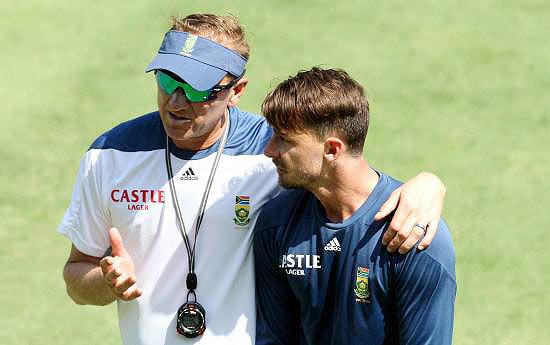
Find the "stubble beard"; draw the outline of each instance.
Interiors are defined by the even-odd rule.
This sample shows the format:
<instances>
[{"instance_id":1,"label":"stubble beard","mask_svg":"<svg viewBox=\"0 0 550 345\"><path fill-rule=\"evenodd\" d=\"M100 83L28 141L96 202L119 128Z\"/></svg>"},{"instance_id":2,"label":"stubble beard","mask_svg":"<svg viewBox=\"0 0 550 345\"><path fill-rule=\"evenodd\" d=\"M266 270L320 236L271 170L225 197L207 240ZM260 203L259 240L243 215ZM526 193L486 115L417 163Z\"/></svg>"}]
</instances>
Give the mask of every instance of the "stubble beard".
<instances>
[{"instance_id":1,"label":"stubble beard","mask_svg":"<svg viewBox=\"0 0 550 345\"><path fill-rule=\"evenodd\" d=\"M290 177L288 171L283 172L283 174L279 173L279 183L283 188L290 189L297 189L299 188L308 189L308 185L309 187L315 179L315 177L308 173L299 169L298 171L294 171Z\"/></svg>"}]
</instances>

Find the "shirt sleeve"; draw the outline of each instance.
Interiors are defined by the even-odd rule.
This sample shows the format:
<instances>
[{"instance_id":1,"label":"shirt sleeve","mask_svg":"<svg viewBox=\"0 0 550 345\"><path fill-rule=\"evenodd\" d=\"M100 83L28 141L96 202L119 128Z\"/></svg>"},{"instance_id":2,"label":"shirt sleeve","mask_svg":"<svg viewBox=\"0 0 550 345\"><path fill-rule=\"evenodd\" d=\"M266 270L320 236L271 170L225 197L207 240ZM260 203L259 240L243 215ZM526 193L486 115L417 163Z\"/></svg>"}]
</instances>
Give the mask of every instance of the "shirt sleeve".
<instances>
[{"instance_id":1,"label":"shirt sleeve","mask_svg":"<svg viewBox=\"0 0 550 345\"><path fill-rule=\"evenodd\" d=\"M414 345L418 344L429 345L447 345L452 343L454 304L456 294L455 259L451 238L445 224L442 220L435 238L430 247L423 251L412 250L408 255L393 257L398 259L395 268L396 295L395 296L397 311L399 334L399 344Z\"/></svg>"},{"instance_id":2,"label":"shirt sleeve","mask_svg":"<svg viewBox=\"0 0 550 345\"><path fill-rule=\"evenodd\" d=\"M259 216L254 238L254 254L256 289L257 318L256 327L256 345L283 345L299 343L299 304L294 296L286 278L280 270L278 263L279 252L276 243L276 228L262 229L263 217L267 216L263 211Z\"/></svg>"},{"instance_id":3,"label":"shirt sleeve","mask_svg":"<svg viewBox=\"0 0 550 345\"><path fill-rule=\"evenodd\" d=\"M70 203L58 228L58 232L68 237L76 248L83 253L89 255L99 257L103 255L110 244L108 234L108 230L111 223L108 214L109 214L105 201L102 197L106 193L102 192L101 179L102 175L99 169L98 154L93 150L89 150L83 157L80 164L72 194Z\"/></svg>"}]
</instances>

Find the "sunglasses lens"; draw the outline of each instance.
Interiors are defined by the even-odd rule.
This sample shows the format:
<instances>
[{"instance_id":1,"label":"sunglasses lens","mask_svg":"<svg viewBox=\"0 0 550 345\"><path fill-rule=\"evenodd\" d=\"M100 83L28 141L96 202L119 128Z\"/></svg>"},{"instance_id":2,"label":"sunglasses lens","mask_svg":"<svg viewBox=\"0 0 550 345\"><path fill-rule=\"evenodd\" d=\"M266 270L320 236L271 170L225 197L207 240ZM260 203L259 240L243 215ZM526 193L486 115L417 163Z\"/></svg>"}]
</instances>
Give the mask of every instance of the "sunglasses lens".
<instances>
[{"instance_id":1,"label":"sunglasses lens","mask_svg":"<svg viewBox=\"0 0 550 345\"><path fill-rule=\"evenodd\" d=\"M156 74L157 81L162 90L169 95L173 93L178 87L182 88L184 92L187 99L191 102L204 102L210 100L215 95L212 89L203 91L199 91L195 89L187 83L180 82L176 80L169 75L159 70Z\"/></svg>"},{"instance_id":2,"label":"sunglasses lens","mask_svg":"<svg viewBox=\"0 0 550 345\"><path fill-rule=\"evenodd\" d=\"M183 88L185 92L185 94L188 100L192 102L203 102L208 100L211 93L211 90L201 91L199 91L187 84L183 84Z\"/></svg>"},{"instance_id":3,"label":"sunglasses lens","mask_svg":"<svg viewBox=\"0 0 550 345\"><path fill-rule=\"evenodd\" d=\"M157 81L159 85L164 92L168 94L172 94L176 89L178 86L179 82L175 80L168 75L160 71L158 71L156 75Z\"/></svg>"}]
</instances>

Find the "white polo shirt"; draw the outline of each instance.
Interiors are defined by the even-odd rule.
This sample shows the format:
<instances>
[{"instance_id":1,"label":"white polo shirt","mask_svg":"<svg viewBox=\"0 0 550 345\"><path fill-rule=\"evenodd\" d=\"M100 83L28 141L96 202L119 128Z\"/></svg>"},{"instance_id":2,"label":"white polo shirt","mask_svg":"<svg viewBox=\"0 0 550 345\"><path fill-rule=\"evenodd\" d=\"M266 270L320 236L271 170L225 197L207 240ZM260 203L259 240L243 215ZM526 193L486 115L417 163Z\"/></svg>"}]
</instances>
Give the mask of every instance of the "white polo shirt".
<instances>
[{"instance_id":1,"label":"white polo shirt","mask_svg":"<svg viewBox=\"0 0 550 345\"><path fill-rule=\"evenodd\" d=\"M109 227L116 227L121 233L124 245L134 261L139 286L144 294L133 302L118 301L119 326L124 344L253 344L255 336L255 309L253 264L251 248L252 230L261 207L278 193L277 172L270 159L263 155L263 150L273 132L262 117L230 108L230 128L227 141L213 182L196 246L195 269L198 277L197 298L206 310L206 331L200 338L188 339L176 333L176 311L186 300L187 289L185 281L188 270L187 252L177 222L170 192L165 164L165 133L158 112L145 115L117 126L99 137L82 159L70 203L58 231L69 238L78 250L92 256L101 257L110 246L108 232ZM199 151L184 151L171 146L175 186L188 235L192 242L195 236L195 220L218 145Z\"/></svg>"}]
</instances>

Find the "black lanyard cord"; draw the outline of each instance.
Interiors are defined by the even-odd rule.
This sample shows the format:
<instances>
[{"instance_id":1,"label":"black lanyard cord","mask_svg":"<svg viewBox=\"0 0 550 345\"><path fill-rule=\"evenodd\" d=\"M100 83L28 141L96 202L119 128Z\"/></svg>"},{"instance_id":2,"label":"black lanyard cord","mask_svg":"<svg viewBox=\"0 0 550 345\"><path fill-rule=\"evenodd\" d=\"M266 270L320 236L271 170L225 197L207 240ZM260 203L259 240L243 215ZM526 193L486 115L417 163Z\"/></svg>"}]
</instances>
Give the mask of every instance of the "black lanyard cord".
<instances>
[{"instance_id":1,"label":"black lanyard cord","mask_svg":"<svg viewBox=\"0 0 550 345\"><path fill-rule=\"evenodd\" d=\"M225 126L224 131L220 140L219 147L216 154L199 208L196 220L195 229L195 236L192 248L187 234L182 215L173 180L173 172L171 163L170 148L169 136L167 134L166 139L165 160L170 190L177 220L178 227L182 235L188 256L189 273L186 280L187 288L191 291L195 289L197 285L197 278L194 270L195 266L195 252L197 239L201 224L203 220L207 201L213 182L214 177L220 160L221 155L224 149L229 130L229 116L227 111L225 117Z\"/></svg>"}]
</instances>

